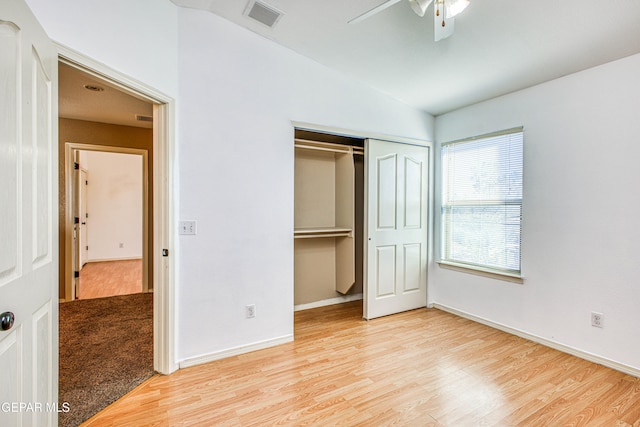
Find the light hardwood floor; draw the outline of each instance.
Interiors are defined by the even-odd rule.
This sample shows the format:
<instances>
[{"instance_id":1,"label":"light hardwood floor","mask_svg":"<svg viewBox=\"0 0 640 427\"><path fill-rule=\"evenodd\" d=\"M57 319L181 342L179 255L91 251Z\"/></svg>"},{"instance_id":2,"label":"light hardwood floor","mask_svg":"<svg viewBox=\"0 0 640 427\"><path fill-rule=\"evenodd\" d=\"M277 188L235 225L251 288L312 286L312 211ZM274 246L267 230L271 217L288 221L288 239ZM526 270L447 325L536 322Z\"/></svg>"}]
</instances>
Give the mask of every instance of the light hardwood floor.
<instances>
[{"instance_id":1,"label":"light hardwood floor","mask_svg":"<svg viewBox=\"0 0 640 427\"><path fill-rule=\"evenodd\" d=\"M640 426L640 379L592 363L435 309L421 309L366 322L361 319L361 302L356 302L295 313L295 342L181 370L169 376L156 376L87 422L85 426L271 426L275 425L416 426Z\"/></svg>"},{"instance_id":2,"label":"light hardwood floor","mask_svg":"<svg viewBox=\"0 0 640 427\"><path fill-rule=\"evenodd\" d=\"M138 293L142 292L142 260L125 260L123 261L91 262L84 265L80 272L80 279L78 299L86 299L129 294Z\"/></svg>"}]
</instances>

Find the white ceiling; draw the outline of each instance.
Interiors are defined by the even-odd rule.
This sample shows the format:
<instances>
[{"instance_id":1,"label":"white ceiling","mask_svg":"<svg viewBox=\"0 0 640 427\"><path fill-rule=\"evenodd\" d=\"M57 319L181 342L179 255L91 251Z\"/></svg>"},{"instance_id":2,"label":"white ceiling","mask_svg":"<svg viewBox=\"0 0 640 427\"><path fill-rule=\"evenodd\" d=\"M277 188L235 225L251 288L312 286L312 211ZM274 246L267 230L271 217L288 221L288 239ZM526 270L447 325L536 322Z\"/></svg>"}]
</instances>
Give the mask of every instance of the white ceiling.
<instances>
[{"instance_id":1,"label":"white ceiling","mask_svg":"<svg viewBox=\"0 0 640 427\"><path fill-rule=\"evenodd\" d=\"M152 128L152 122L137 121L135 115L153 116L153 106L149 102L139 99L124 92L115 86L103 80L86 73L76 68L63 63L59 63L58 73L59 89L59 116L65 118L139 127ZM103 91L93 91L86 89L85 85L102 87Z\"/></svg>"},{"instance_id":2,"label":"white ceiling","mask_svg":"<svg viewBox=\"0 0 640 427\"><path fill-rule=\"evenodd\" d=\"M347 24L349 20L378 5L385 0L268 0L264 2L285 13L272 30L242 14L250 0L170 0L180 6L208 10L329 67L359 80L410 105L436 115L640 52L640 0L472 0L467 9L455 18L455 33L449 39L433 42L432 5L423 19L413 13L407 0L401 2L358 24Z\"/></svg>"}]
</instances>

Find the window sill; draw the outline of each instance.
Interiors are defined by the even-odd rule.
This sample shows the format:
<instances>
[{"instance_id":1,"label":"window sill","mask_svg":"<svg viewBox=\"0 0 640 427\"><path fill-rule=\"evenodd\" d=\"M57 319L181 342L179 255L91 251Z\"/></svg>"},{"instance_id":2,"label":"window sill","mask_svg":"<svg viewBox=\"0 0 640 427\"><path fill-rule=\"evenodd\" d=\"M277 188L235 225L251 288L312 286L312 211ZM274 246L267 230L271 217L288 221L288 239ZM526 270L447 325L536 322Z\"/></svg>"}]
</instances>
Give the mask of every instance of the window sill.
<instances>
[{"instance_id":1,"label":"window sill","mask_svg":"<svg viewBox=\"0 0 640 427\"><path fill-rule=\"evenodd\" d=\"M521 275L499 272L472 266L454 263L446 261L437 261L437 264L442 268L481 276L520 284L524 284L524 279Z\"/></svg>"}]
</instances>

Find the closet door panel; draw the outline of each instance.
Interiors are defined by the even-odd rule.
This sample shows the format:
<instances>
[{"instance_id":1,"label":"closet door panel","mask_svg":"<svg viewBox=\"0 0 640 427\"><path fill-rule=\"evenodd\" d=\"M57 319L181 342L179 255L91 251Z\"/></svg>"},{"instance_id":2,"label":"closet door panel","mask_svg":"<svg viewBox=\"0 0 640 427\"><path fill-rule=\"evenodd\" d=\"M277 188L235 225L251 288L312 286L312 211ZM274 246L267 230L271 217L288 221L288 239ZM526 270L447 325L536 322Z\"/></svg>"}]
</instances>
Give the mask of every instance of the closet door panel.
<instances>
[{"instance_id":1,"label":"closet door panel","mask_svg":"<svg viewBox=\"0 0 640 427\"><path fill-rule=\"evenodd\" d=\"M422 247L420 243L404 244L403 247L403 292L410 292L419 291L422 281Z\"/></svg>"},{"instance_id":2,"label":"closet door panel","mask_svg":"<svg viewBox=\"0 0 640 427\"><path fill-rule=\"evenodd\" d=\"M397 159L395 153L377 158L376 165L376 170L377 180L375 184L376 198L377 201L376 206L377 228L380 230L392 230L396 228L396 213L397 191L396 177L397 177L396 167Z\"/></svg>"},{"instance_id":3,"label":"closet door panel","mask_svg":"<svg viewBox=\"0 0 640 427\"><path fill-rule=\"evenodd\" d=\"M396 246L380 246L376 248L375 261L375 285L376 283L375 292L376 298L390 297L396 295Z\"/></svg>"},{"instance_id":4,"label":"closet door panel","mask_svg":"<svg viewBox=\"0 0 640 427\"><path fill-rule=\"evenodd\" d=\"M365 223L366 253L364 257L365 266L364 291L364 317L369 319L426 306L426 284L428 225L428 183L429 147L418 146L367 139L365 153Z\"/></svg>"},{"instance_id":5,"label":"closet door panel","mask_svg":"<svg viewBox=\"0 0 640 427\"><path fill-rule=\"evenodd\" d=\"M423 181L422 177L423 169L423 162L418 159L408 156L404 158L404 174L403 178L404 188L404 228L409 229L418 229L422 227L423 209Z\"/></svg>"}]
</instances>

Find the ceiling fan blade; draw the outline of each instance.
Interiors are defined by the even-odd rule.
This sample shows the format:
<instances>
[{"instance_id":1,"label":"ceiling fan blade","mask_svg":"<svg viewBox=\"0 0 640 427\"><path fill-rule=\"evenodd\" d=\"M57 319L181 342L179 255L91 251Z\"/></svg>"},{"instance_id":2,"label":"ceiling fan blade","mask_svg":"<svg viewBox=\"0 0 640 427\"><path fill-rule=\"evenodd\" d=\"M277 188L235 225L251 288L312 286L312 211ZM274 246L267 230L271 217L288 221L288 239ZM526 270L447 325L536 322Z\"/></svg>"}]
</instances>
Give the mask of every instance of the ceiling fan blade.
<instances>
[{"instance_id":1,"label":"ceiling fan blade","mask_svg":"<svg viewBox=\"0 0 640 427\"><path fill-rule=\"evenodd\" d=\"M426 11L429 6L433 1L434 0L409 0L410 5L412 9L418 16L422 17L425 15Z\"/></svg>"},{"instance_id":2,"label":"ceiling fan blade","mask_svg":"<svg viewBox=\"0 0 640 427\"><path fill-rule=\"evenodd\" d=\"M387 0L381 4L362 14L348 21L349 24L354 24L362 21L380 12L385 9L398 3L403 0Z\"/></svg>"}]
</instances>

